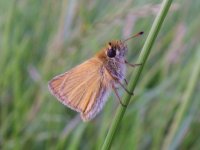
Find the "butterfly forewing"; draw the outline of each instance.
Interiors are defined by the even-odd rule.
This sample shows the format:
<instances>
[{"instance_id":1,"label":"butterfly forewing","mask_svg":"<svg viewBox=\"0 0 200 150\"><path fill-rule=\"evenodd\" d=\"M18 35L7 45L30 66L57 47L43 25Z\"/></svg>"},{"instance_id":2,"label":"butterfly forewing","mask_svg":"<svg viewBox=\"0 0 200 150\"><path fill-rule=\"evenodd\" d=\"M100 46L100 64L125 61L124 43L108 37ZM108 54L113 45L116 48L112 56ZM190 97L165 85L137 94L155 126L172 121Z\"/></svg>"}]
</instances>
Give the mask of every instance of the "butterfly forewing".
<instances>
[{"instance_id":1,"label":"butterfly forewing","mask_svg":"<svg viewBox=\"0 0 200 150\"><path fill-rule=\"evenodd\" d=\"M95 116L102 108L105 102L105 97L107 94L108 81L108 74L106 70L103 66L102 62L95 58L92 58L67 72L52 79L49 83L49 87L53 95L55 95L58 99L60 101L64 104L73 109L81 113L81 116L83 120L89 120L95 117Z\"/></svg>"}]
</instances>

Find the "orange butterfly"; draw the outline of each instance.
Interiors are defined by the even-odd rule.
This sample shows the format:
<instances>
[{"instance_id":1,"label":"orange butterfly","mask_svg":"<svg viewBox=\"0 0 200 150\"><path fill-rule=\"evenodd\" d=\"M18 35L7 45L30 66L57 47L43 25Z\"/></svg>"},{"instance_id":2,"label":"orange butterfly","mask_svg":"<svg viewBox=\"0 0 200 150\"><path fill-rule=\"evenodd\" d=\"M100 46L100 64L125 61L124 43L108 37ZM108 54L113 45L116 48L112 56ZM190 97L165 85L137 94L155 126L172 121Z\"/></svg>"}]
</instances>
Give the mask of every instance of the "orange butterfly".
<instances>
[{"instance_id":1,"label":"orange butterfly","mask_svg":"<svg viewBox=\"0 0 200 150\"><path fill-rule=\"evenodd\" d=\"M105 48L104 48L92 58L79 65L65 73L57 76L52 79L49 83L49 88L52 94L61 102L65 105L78 112L80 112L83 121L88 121L94 118L99 112L103 107L107 99L108 94L109 94L111 89L113 89L117 97L122 105L124 106L120 99L119 95L115 86L120 85L124 89L130 94L133 94L128 91L122 83L123 79L127 83L125 76L125 63L133 67L141 64L129 64L125 59L125 54L127 53L128 49L125 42L131 38L143 34L143 32L139 32L139 33L123 41L119 40L109 42Z\"/></svg>"}]
</instances>

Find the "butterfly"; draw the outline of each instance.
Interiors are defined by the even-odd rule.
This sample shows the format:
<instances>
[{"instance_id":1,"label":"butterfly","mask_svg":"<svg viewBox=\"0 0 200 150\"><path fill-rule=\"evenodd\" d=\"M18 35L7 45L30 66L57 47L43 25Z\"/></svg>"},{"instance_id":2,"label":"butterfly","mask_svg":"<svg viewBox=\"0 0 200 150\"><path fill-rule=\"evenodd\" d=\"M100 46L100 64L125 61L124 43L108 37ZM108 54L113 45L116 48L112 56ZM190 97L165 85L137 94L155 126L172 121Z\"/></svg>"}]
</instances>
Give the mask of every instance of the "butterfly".
<instances>
[{"instance_id":1,"label":"butterfly","mask_svg":"<svg viewBox=\"0 0 200 150\"><path fill-rule=\"evenodd\" d=\"M131 64L126 61L125 56L128 50L126 43L126 41L132 38L143 34L143 32L140 32L125 40L115 40L108 42L108 44L94 56L81 64L64 73L54 77L53 79L49 81L48 86L50 91L59 101L73 110L79 112L81 117L83 121L88 121L94 118L102 109L104 105L111 90L113 90L122 106L126 107L122 102L119 95L117 89L119 85L129 94L134 95L123 85L123 81L128 84L125 78L126 66L127 65L134 67L142 64Z\"/></svg>"}]
</instances>

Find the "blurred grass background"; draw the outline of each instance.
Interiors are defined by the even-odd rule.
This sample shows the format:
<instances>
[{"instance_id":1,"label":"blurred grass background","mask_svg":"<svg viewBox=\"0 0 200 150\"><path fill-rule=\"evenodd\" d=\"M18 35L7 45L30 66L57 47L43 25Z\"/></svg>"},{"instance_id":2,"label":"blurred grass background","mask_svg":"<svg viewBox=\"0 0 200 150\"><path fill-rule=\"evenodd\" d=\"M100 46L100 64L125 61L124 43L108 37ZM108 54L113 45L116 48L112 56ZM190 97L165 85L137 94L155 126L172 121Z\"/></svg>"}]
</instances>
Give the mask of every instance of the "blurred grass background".
<instances>
[{"instance_id":1,"label":"blurred grass background","mask_svg":"<svg viewBox=\"0 0 200 150\"><path fill-rule=\"evenodd\" d=\"M49 92L47 88L47 82L54 76L64 72L94 55L100 49L110 40L115 39L123 39L139 31L144 31L146 34L140 38L129 41L128 45L129 49L127 58L132 64L136 61L154 19L160 7L161 1L155 0L126 0L122 1L118 0L90 0L86 1L70 0L43 0L31 0L27 1L23 0L2 0L0 3L0 149L53 149L99 149L102 145L115 112L118 102L112 93L109 98L108 102L102 112L93 120L87 123L83 123L80 119L78 114L67 108L56 100ZM177 114L182 114L176 131L173 135L172 143L170 143L170 149L192 150L196 150L200 149L200 94L199 69L200 59L199 55L200 47L199 41L200 37L200 16L199 11L200 5L200 1L196 0L178 0L173 2L172 6L169 12L143 72L135 92L136 102L130 104L111 149L125 149L129 150L140 149L150 149L154 150L161 149L170 133L174 132L172 124L177 123ZM135 69L129 68L127 74L127 80L130 76L130 73Z\"/></svg>"}]
</instances>

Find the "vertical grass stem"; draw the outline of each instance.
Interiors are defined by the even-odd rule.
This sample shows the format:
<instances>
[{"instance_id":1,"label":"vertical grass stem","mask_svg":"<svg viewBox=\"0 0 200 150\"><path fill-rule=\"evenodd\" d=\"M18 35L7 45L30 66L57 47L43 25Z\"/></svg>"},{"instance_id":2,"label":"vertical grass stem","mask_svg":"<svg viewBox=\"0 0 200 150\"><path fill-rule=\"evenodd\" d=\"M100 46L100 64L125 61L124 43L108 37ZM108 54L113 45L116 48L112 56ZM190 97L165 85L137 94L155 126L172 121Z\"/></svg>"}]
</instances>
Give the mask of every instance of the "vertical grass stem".
<instances>
[{"instance_id":1,"label":"vertical grass stem","mask_svg":"<svg viewBox=\"0 0 200 150\"><path fill-rule=\"evenodd\" d=\"M160 10L151 28L148 36L143 47L137 63L141 63L142 65L142 66L135 69L135 72L132 76L130 81L128 87L130 90L130 91L134 91L135 88L140 76L146 61L148 57L154 42L158 34L164 20L166 16L172 2L172 0L164 0L163 2ZM114 118L110 128L103 145L102 148L102 150L106 150L110 149L110 147L115 136L117 130L123 117L126 110L126 108L120 105L117 110L116 114ZM123 98L123 103L127 105L129 104L131 97L131 96L126 94Z\"/></svg>"}]
</instances>

